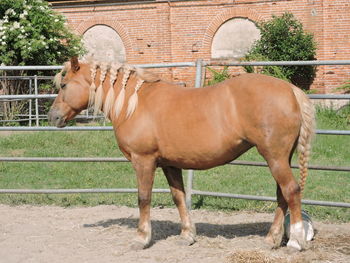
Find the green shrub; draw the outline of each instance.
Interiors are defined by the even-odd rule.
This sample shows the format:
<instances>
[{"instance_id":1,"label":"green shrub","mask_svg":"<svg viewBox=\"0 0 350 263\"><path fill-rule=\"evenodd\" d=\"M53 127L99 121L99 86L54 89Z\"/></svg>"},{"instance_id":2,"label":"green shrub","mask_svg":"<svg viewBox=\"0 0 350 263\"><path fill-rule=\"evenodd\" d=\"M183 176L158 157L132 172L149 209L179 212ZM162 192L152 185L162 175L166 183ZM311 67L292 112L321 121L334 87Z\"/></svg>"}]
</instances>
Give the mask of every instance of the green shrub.
<instances>
[{"instance_id":1,"label":"green shrub","mask_svg":"<svg viewBox=\"0 0 350 263\"><path fill-rule=\"evenodd\" d=\"M290 82L289 78L286 75L283 70L280 66L245 66L245 71L248 73L259 73L267 75L276 77L286 81ZM250 54L245 57L245 60L252 61L269 61L266 57L259 54Z\"/></svg>"},{"instance_id":2,"label":"green shrub","mask_svg":"<svg viewBox=\"0 0 350 263\"><path fill-rule=\"evenodd\" d=\"M230 78L230 75L228 71L228 66L224 66L224 68L220 71L212 69L214 68L207 67L207 69L211 72L213 76L212 79L207 82L207 85L213 85L220 82L224 81L226 79Z\"/></svg>"},{"instance_id":3,"label":"green shrub","mask_svg":"<svg viewBox=\"0 0 350 263\"><path fill-rule=\"evenodd\" d=\"M285 13L281 16L273 16L271 20L259 23L258 26L261 32L261 38L254 45L244 60L250 61L259 58L264 58L270 61L292 61L315 60L316 50L316 44L313 38L313 35L303 30L303 25L290 13ZM314 66L280 66L281 71L272 70L272 68L266 69L268 67L264 67L264 73L266 73L278 77L282 76L290 81L294 84L307 90L314 79L316 70ZM245 70L249 70L247 66Z\"/></svg>"}]
</instances>

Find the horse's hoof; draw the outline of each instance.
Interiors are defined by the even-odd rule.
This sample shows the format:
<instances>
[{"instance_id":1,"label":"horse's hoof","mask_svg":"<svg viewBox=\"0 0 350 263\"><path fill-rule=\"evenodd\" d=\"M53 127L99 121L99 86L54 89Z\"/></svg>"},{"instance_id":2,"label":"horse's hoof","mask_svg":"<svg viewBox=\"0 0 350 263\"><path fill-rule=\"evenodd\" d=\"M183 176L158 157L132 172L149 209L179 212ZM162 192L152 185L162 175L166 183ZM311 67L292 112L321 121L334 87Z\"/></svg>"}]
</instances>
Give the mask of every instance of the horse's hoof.
<instances>
[{"instance_id":1,"label":"horse's hoof","mask_svg":"<svg viewBox=\"0 0 350 263\"><path fill-rule=\"evenodd\" d=\"M299 251L305 250L306 246L306 242L304 241L299 241L295 239L290 239L287 244L287 247L293 249L295 249Z\"/></svg>"},{"instance_id":2,"label":"horse's hoof","mask_svg":"<svg viewBox=\"0 0 350 263\"><path fill-rule=\"evenodd\" d=\"M147 244L146 244L143 242L139 240L134 240L131 245L131 247L130 245L131 250L137 251L147 248Z\"/></svg>"},{"instance_id":3,"label":"horse's hoof","mask_svg":"<svg viewBox=\"0 0 350 263\"><path fill-rule=\"evenodd\" d=\"M177 245L182 246L189 246L193 245L196 241L194 237L187 235L185 236L183 235L182 234L176 242Z\"/></svg>"},{"instance_id":4,"label":"horse's hoof","mask_svg":"<svg viewBox=\"0 0 350 263\"><path fill-rule=\"evenodd\" d=\"M265 239L266 244L271 248L269 249L276 249L280 247L281 243L281 242L276 241L273 237L269 236L268 235Z\"/></svg>"},{"instance_id":5,"label":"horse's hoof","mask_svg":"<svg viewBox=\"0 0 350 263\"><path fill-rule=\"evenodd\" d=\"M280 231L276 233L269 232L265 239L266 243L272 248L270 249L275 249L280 247L282 242L283 237L283 233L284 232Z\"/></svg>"},{"instance_id":6,"label":"horse's hoof","mask_svg":"<svg viewBox=\"0 0 350 263\"><path fill-rule=\"evenodd\" d=\"M289 240L287 244L287 247L290 248L295 249L299 251L304 250L306 247L306 241L305 236L304 227L302 222L298 222L290 226L290 235Z\"/></svg>"}]
</instances>

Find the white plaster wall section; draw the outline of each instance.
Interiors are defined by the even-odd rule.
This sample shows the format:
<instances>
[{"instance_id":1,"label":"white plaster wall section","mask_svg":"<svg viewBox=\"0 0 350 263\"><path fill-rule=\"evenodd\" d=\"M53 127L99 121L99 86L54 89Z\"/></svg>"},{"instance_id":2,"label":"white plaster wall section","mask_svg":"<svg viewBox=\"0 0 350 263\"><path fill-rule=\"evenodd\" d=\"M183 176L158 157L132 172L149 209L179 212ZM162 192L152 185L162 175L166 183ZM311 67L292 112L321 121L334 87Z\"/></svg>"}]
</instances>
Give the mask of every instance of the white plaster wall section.
<instances>
[{"instance_id":1,"label":"white plaster wall section","mask_svg":"<svg viewBox=\"0 0 350 263\"><path fill-rule=\"evenodd\" d=\"M115 30L108 26L104 25L95 25L87 30L83 35L83 39L85 47L88 51L86 56L92 56L95 60L107 62L111 62L115 61L124 62L126 61L126 54L125 47L120 36Z\"/></svg>"},{"instance_id":2,"label":"white plaster wall section","mask_svg":"<svg viewBox=\"0 0 350 263\"><path fill-rule=\"evenodd\" d=\"M249 51L256 40L260 39L260 31L255 24L255 23L248 19L242 18L234 18L229 20L222 24L215 34L213 40L211 49L212 59L233 59L237 60L241 58Z\"/></svg>"}]
</instances>

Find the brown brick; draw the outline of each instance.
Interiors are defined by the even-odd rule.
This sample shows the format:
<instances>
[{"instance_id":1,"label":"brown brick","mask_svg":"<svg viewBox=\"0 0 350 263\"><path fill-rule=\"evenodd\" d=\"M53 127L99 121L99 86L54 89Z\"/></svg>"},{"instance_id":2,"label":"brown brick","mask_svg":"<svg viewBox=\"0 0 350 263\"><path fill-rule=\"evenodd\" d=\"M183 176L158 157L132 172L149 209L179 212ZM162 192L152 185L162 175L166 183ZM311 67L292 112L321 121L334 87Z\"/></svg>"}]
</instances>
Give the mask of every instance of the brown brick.
<instances>
[{"instance_id":1,"label":"brown brick","mask_svg":"<svg viewBox=\"0 0 350 263\"><path fill-rule=\"evenodd\" d=\"M166 3L162 1L149 4L136 4L93 7L57 8L57 10L66 16L69 24L78 34L82 34L91 27L97 24L104 24L113 28L120 36L125 46L128 63L145 63L184 62L193 61L199 58L210 61L211 55L211 42L216 31L225 21L237 17L244 17L256 22L270 19L272 15L281 15L284 11L292 12L303 24L306 30L313 34L317 43L317 60L339 60L350 59L350 5L348 0L295 0L291 1L285 0L276 1L252 0L233 0L199 1L180 1ZM350 79L350 66L319 66L312 88L330 92L345 81ZM158 71L167 78L193 85L195 77L195 69L188 69L177 68L169 70L162 69ZM151 43L151 47L147 47L147 43ZM326 74L332 70L333 74ZM192 49L195 44L195 53Z\"/></svg>"}]
</instances>

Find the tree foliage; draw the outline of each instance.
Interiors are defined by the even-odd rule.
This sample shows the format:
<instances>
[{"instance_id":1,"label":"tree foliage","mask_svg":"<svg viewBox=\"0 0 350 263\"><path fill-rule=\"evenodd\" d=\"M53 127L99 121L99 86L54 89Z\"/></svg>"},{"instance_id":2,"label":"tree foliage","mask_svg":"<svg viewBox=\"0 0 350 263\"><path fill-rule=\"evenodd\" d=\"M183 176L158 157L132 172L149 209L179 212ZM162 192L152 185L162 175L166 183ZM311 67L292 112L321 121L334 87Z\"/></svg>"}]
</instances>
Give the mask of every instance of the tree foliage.
<instances>
[{"instance_id":1,"label":"tree foliage","mask_svg":"<svg viewBox=\"0 0 350 263\"><path fill-rule=\"evenodd\" d=\"M0 60L2 65L54 65L60 64L68 59L72 55L80 54L83 50L80 37L76 36L66 25L65 18L51 9L46 1L38 0L1 0L0 11Z\"/></svg>"},{"instance_id":2,"label":"tree foliage","mask_svg":"<svg viewBox=\"0 0 350 263\"><path fill-rule=\"evenodd\" d=\"M271 20L259 23L258 26L260 28L261 38L255 44L245 58L245 60L254 60L263 57L270 61L296 61L315 60L316 52L316 44L311 33L306 32L303 28L303 25L290 13L285 13L281 16L273 16ZM315 76L315 66L281 66L281 72L286 79L299 86L306 88L311 84ZM246 67L247 72L253 68ZM271 73L271 69L266 71Z\"/></svg>"}]
</instances>

